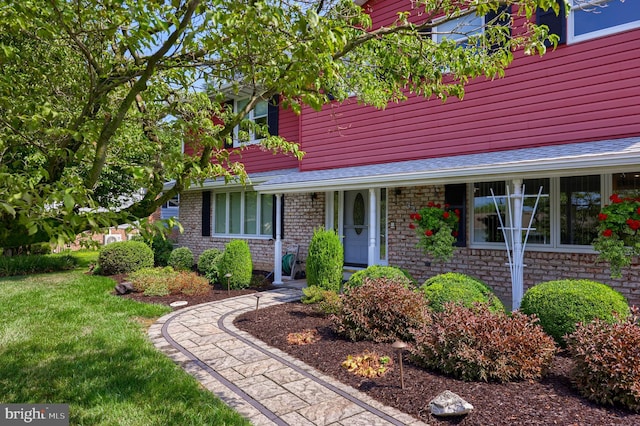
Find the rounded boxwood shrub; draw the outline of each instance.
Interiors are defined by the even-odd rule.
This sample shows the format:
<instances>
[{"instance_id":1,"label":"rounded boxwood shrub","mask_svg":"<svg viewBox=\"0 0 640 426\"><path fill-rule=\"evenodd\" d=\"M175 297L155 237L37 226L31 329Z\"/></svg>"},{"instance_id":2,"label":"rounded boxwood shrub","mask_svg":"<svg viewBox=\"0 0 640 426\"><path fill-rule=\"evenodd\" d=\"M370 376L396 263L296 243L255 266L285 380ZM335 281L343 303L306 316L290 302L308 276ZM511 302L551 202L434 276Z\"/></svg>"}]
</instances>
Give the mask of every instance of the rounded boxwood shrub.
<instances>
[{"instance_id":1,"label":"rounded boxwood shrub","mask_svg":"<svg viewBox=\"0 0 640 426\"><path fill-rule=\"evenodd\" d=\"M504 306L500 300L494 294L490 287L476 278L460 273L449 272L449 273L440 274L430 278L420 287L420 290L429 302L431 309L438 311L442 311L445 303L450 302L456 303L466 307L470 307L477 303L487 304L490 312L505 312Z\"/></svg>"},{"instance_id":2,"label":"rounded boxwood shrub","mask_svg":"<svg viewBox=\"0 0 640 426\"><path fill-rule=\"evenodd\" d=\"M154 263L153 251L145 243L138 241L124 241L122 242L114 242L103 247L100 251L98 258L98 266L102 275L111 275L134 272L142 268L153 267Z\"/></svg>"},{"instance_id":3,"label":"rounded boxwood shrub","mask_svg":"<svg viewBox=\"0 0 640 426\"><path fill-rule=\"evenodd\" d=\"M408 288L412 286L412 282L401 269L390 266L373 265L354 273L345 284L345 289L348 288L358 287L362 285L364 279L369 278L375 280L381 278L385 278L396 281L404 285Z\"/></svg>"},{"instance_id":4,"label":"rounded boxwood shrub","mask_svg":"<svg viewBox=\"0 0 640 426\"><path fill-rule=\"evenodd\" d=\"M214 284L220 281L218 264L222 256L223 252L216 248L212 248L203 251L201 255L199 256L197 265L198 271L208 279L210 283Z\"/></svg>"},{"instance_id":5,"label":"rounded boxwood shrub","mask_svg":"<svg viewBox=\"0 0 640 426\"><path fill-rule=\"evenodd\" d=\"M437 370L463 380L480 381L505 382L540 379L550 368L556 349L553 339L542 330L535 317L530 317L520 312L508 315L503 312L492 313L487 309L487 305L479 305L469 308L451 303L446 303L443 311L432 313L422 327L413 330L415 344L410 347L409 351L412 361L429 369Z\"/></svg>"},{"instance_id":6,"label":"rounded boxwood shrub","mask_svg":"<svg viewBox=\"0 0 640 426\"><path fill-rule=\"evenodd\" d=\"M241 289L249 287L252 277L253 268L250 250L247 242L243 240L232 240L227 244L218 264L218 270L220 279L224 285L228 282L224 275L230 274L231 275L228 279L230 289Z\"/></svg>"},{"instance_id":7,"label":"rounded boxwood shrub","mask_svg":"<svg viewBox=\"0 0 640 426\"><path fill-rule=\"evenodd\" d=\"M306 272L307 282L309 286L318 286L327 290L332 290L338 292L342 283L343 273L343 247L337 234L332 230L316 229L310 242L308 254L306 261Z\"/></svg>"},{"instance_id":8,"label":"rounded boxwood shrub","mask_svg":"<svg viewBox=\"0 0 640 426\"><path fill-rule=\"evenodd\" d=\"M194 257L192 251L187 247L179 247L172 251L169 257L168 266L170 266L176 270L180 270L187 271L191 270L194 264Z\"/></svg>"},{"instance_id":9,"label":"rounded boxwood shrub","mask_svg":"<svg viewBox=\"0 0 640 426\"><path fill-rule=\"evenodd\" d=\"M573 332L578 322L587 323L596 318L609 322L614 322L617 315L624 319L629 313L629 307L623 296L618 292L604 284L588 280L574 280L569 279L544 282L531 287L523 296L520 309L524 313L537 315L544 330L564 347L564 336Z\"/></svg>"},{"instance_id":10,"label":"rounded boxwood shrub","mask_svg":"<svg viewBox=\"0 0 640 426\"><path fill-rule=\"evenodd\" d=\"M376 342L391 342L398 340L409 342L413 340L411 330L422 326L428 315L428 308L426 300L418 293L407 288L399 282L385 278L373 279L365 278L362 285L348 289L341 297L342 303L337 314L332 317L336 332L354 341L361 340L368 340Z\"/></svg>"},{"instance_id":11,"label":"rounded boxwood shrub","mask_svg":"<svg viewBox=\"0 0 640 426\"><path fill-rule=\"evenodd\" d=\"M572 381L580 393L587 398L605 405L620 405L640 413L640 344L640 327L637 308L633 307L632 315L625 321L611 324L607 322L597 319L590 323L577 325L575 332L567 337L567 348L574 361L574 366L571 373Z\"/></svg>"}]
</instances>

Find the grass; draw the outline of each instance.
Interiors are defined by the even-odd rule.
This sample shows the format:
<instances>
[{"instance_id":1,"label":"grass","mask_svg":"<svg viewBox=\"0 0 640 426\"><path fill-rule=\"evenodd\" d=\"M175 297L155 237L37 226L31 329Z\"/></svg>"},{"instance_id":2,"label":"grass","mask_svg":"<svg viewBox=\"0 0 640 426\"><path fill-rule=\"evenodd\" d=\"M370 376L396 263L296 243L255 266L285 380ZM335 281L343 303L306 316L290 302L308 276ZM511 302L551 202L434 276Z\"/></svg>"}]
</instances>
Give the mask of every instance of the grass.
<instances>
[{"instance_id":1,"label":"grass","mask_svg":"<svg viewBox=\"0 0 640 426\"><path fill-rule=\"evenodd\" d=\"M165 306L144 304L110 295L115 283L107 278L83 274L86 269L74 271L0 279L0 403L70 403L70 423L85 425L249 425L247 421L217 398L155 348L145 335L144 324L168 312ZM85 254L80 264L90 264L90 255Z\"/></svg>"}]
</instances>

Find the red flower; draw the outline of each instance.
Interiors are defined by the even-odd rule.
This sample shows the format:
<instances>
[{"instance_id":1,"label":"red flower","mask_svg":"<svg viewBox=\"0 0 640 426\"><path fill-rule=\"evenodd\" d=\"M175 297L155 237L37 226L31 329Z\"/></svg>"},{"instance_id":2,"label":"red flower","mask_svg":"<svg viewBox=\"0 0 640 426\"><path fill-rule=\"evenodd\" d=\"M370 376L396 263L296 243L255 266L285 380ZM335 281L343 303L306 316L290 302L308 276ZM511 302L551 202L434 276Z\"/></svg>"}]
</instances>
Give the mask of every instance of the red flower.
<instances>
[{"instance_id":1,"label":"red flower","mask_svg":"<svg viewBox=\"0 0 640 426\"><path fill-rule=\"evenodd\" d=\"M640 207L638 207L639 208L635 211L639 214L640 214Z\"/></svg>"},{"instance_id":2,"label":"red flower","mask_svg":"<svg viewBox=\"0 0 640 426\"><path fill-rule=\"evenodd\" d=\"M460 211L459 209L455 209L454 212L456 215L457 216L459 217L461 212Z\"/></svg>"},{"instance_id":3,"label":"red flower","mask_svg":"<svg viewBox=\"0 0 640 426\"><path fill-rule=\"evenodd\" d=\"M459 234L458 231L454 231L456 230L452 231L452 236L457 237L458 237Z\"/></svg>"},{"instance_id":4,"label":"red flower","mask_svg":"<svg viewBox=\"0 0 640 426\"><path fill-rule=\"evenodd\" d=\"M410 223L409 226L410 229L415 229L416 227L414 223Z\"/></svg>"},{"instance_id":5,"label":"red flower","mask_svg":"<svg viewBox=\"0 0 640 426\"><path fill-rule=\"evenodd\" d=\"M626 223L631 229L635 231L639 229L640 227L640 220L636 220L629 218L631 219L627 219Z\"/></svg>"},{"instance_id":6,"label":"red flower","mask_svg":"<svg viewBox=\"0 0 640 426\"><path fill-rule=\"evenodd\" d=\"M429 237L433 235L433 231L431 230L426 230L425 233L426 236Z\"/></svg>"},{"instance_id":7,"label":"red flower","mask_svg":"<svg viewBox=\"0 0 640 426\"><path fill-rule=\"evenodd\" d=\"M608 215L603 213L600 213L598 216L599 221L603 221L607 219L608 217Z\"/></svg>"},{"instance_id":8,"label":"red flower","mask_svg":"<svg viewBox=\"0 0 640 426\"><path fill-rule=\"evenodd\" d=\"M439 204L435 204L435 207L440 208L441 208L441 204L437 203Z\"/></svg>"},{"instance_id":9,"label":"red flower","mask_svg":"<svg viewBox=\"0 0 640 426\"><path fill-rule=\"evenodd\" d=\"M431 201L429 201L427 205L427 207L433 207L436 205Z\"/></svg>"},{"instance_id":10,"label":"red flower","mask_svg":"<svg viewBox=\"0 0 640 426\"><path fill-rule=\"evenodd\" d=\"M415 219L416 221L420 221L422 218L422 217L419 213L415 213Z\"/></svg>"},{"instance_id":11,"label":"red flower","mask_svg":"<svg viewBox=\"0 0 640 426\"><path fill-rule=\"evenodd\" d=\"M623 201L619 196L618 194L614 194L610 196L610 200L614 203L622 203Z\"/></svg>"},{"instance_id":12,"label":"red flower","mask_svg":"<svg viewBox=\"0 0 640 426\"><path fill-rule=\"evenodd\" d=\"M443 217L444 219L448 219L450 215L449 214L448 212L444 212L443 215Z\"/></svg>"},{"instance_id":13,"label":"red flower","mask_svg":"<svg viewBox=\"0 0 640 426\"><path fill-rule=\"evenodd\" d=\"M445 208L449 208L451 206L447 203L445 203L444 206Z\"/></svg>"},{"instance_id":14,"label":"red flower","mask_svg":"<svg viewBox=\"0 0 640 426\"><path fill-rule=\"evenodd\" d=\"M605 237L610 237L612 234L613 233L611 229L607 229L601 233Z\"/></svg>"}]
</instances>

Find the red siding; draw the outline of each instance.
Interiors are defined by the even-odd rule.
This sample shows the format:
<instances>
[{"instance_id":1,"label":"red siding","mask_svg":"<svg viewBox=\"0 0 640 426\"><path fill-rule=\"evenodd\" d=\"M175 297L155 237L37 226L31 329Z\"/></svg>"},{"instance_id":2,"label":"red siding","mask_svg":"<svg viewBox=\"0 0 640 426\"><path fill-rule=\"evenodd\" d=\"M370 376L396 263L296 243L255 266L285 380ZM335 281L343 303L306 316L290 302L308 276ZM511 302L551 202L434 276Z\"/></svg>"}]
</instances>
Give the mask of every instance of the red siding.
<instances>
[{"instance_id":1,"label":"red siding","mask_svg":"<svg viewBox=\"0 0 640 426\"><path fill-rule=\"evenodd\" d=\"M301 122L303 150L307 152L302 165L303 171L408 160L442 156L635 136L640 134L640 74L637 70L640 64L640 29L573 45L564 45L542 57L525 57L519 51L503 79L492 81L480 78L468 84L463 102L453 98L443 104L439 101L413 97L404 103L389 105L386 110L380 111L351 102L328 107L319 112L304 108ZM374 0L364 6L372 10L372 17L376 23L389 23L394 19L398 6L409 2Z\"/></svg>"}]
</instances>

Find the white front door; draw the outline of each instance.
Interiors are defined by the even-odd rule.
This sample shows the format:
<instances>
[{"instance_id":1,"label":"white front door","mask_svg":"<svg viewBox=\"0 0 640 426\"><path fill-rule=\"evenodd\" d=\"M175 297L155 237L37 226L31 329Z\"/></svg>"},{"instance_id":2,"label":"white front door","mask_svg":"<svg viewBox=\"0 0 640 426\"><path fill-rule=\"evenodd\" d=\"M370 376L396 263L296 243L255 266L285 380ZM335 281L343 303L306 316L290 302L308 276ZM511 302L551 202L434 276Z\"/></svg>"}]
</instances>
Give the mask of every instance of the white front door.
<instances>
[{"instance_id":1,"label":"white front door","mask_svg":"<svg viewBox=\"0 0 640 426\"><path fill-rule=\"evenodd\" d=\"M347 266L353 266L366 267L368 262L369 211L369 196L367 190L344 191L344 214L343 221L344 243L344 264Z\"/></svg>"}]
</instances>

